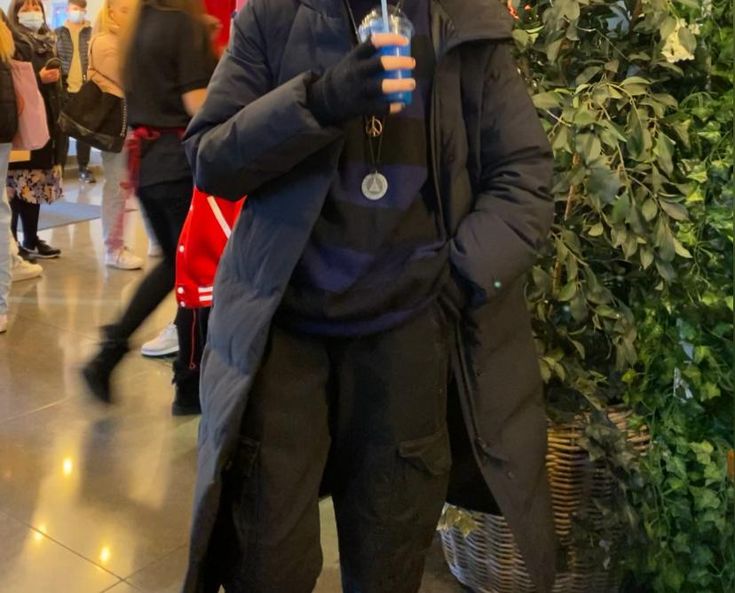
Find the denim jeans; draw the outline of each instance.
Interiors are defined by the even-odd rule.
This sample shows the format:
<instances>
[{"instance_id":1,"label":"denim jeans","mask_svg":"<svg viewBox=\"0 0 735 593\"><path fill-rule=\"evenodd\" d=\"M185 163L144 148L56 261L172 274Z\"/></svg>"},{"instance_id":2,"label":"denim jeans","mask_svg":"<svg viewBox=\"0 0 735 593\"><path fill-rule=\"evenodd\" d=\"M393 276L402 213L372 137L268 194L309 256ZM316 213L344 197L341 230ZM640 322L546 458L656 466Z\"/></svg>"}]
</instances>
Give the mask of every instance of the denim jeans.
<instances>
[{"instance_id":1,"label":"denim jeans","mask_svg":"<svg viewBox=\"0 0 735 593\"><path fill-rule=\"evenodd\" d=\"M0 179L2 183L2 187L0 187L0 315L7 313L8 307L8 297L11 281L12 268L11 243L12 239L10 227L11 217L11 212L6 189L6 183L11 146L11 144L0 144Z\"/></svg>"}]
</instances>

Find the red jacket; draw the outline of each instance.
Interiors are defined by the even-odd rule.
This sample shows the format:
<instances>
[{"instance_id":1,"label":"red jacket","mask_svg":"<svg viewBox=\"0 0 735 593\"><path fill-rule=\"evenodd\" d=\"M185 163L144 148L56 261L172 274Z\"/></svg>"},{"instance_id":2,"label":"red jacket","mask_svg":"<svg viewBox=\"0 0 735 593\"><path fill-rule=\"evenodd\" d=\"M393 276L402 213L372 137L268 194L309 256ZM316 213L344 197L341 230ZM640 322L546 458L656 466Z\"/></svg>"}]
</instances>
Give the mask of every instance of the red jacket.
<instances>
[{"instance_id":1,"label":"red jacket","mask_svg":"<svg viewBox=\"0 0 735 593\"><path fill-rule=\"evenodd\" d=\"M179 239L176 262L176 298L180 306L190 308L212 307L214 277L223 251L235 223L243 206L244 200L233 202L211 196L195 189L193 195L191 205Z\"/></svg>"}]
</instances>

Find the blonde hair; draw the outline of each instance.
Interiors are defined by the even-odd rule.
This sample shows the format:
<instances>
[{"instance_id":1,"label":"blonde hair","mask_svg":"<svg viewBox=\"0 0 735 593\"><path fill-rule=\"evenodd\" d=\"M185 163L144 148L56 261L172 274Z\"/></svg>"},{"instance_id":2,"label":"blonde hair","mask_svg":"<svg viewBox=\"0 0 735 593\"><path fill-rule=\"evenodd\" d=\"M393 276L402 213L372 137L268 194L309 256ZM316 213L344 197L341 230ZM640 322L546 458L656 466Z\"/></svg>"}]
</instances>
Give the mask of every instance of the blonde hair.
<instances>
[{"instance_id":1,"label":"blonde hair","mask_svg":"<svg viewBox=\"0 0 735 593\"><path fill-rule=\"evenodd\" d=\"M11 30L7 23L4 12L0 8L0 61L8 63L15 53L15 46Z\"/></svg>"},{"instance_id":2,"label":"blonde hair","mask_svg":"<svg viewBox=\"0 0 735 593\"><path fill-rule=\"evenodd\" d=\"M94 24L94 34L109 33L118 28L116 23L112 19L110 15L111 8L113 7L118 0L104 0L103 5L99 12Z\"/></svg>"}]
</instances>

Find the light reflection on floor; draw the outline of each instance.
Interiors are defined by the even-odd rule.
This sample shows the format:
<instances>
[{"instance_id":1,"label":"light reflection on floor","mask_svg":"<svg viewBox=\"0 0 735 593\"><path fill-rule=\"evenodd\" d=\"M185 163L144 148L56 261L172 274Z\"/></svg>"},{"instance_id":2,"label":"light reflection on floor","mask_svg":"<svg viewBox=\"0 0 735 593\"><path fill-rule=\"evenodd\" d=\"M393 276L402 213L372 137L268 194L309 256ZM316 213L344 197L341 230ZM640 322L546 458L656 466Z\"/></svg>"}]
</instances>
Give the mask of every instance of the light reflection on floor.
<instances>
[{"instance_id":1,"label":"light reflection on floor","mask_svg":"<svg viewBox=\"0 0 735 593\"><path fill-rule=\"evenodd\" d=\"M77 369L93 350L99 326L115 317L143 274L104 268L100 220L46 230L40 236L65 252L60 260L44 262L45 274L41 279L15 284L12 291L9 334L0 337L0 593L134 593L178 593L185 564L188 526L195 469L197 419L172 419L169 410L172 393L169 362L143 359L134 352L121 364L116 381L118 404L108 409L92 404L82 391ZM325 566L316 593L340 592L336 533L330 503L322 504ZM452 593L459 591L435 548L430 559L422 593ZM134 346L139 346L172 319L174 304L169 300L135 335ZM127 242L134 252L143 256L148 246L138 212L128 215ZM67 199L99 204L101 188L99 184L80 190L70 184Z\"/></svg>"}]
</instances>

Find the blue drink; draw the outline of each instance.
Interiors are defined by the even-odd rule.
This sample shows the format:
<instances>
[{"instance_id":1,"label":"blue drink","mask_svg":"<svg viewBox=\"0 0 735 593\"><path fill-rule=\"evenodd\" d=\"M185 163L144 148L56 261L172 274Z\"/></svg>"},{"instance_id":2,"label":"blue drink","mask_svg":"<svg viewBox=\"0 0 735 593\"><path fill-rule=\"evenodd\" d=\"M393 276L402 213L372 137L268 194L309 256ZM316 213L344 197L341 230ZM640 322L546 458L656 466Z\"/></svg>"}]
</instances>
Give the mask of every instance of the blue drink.
<instances>
[{"instance_id":1,"label":"blue drink","mask_svg":"<svg viewBox=\"0 0 735 593\"><path fill-rule=\"evenodd\" d=\"M390 57L411 57L411 41L414 34L414 27L412 23L400 9L392 6L389 9L389 27L387 31L380 7L376 8L367 15L359 27L358 35L361 42L368 40L371 35L378 33L395 33L406 37L410 42L404 46L390 46L381 48L380 55ZM411 105L413 93L409 91L385 95L388 103L402 103L406 106ZM409 70L385 72L385 78L396 79L413 78L413 73Z\"/></svg>"}]
</instances>

